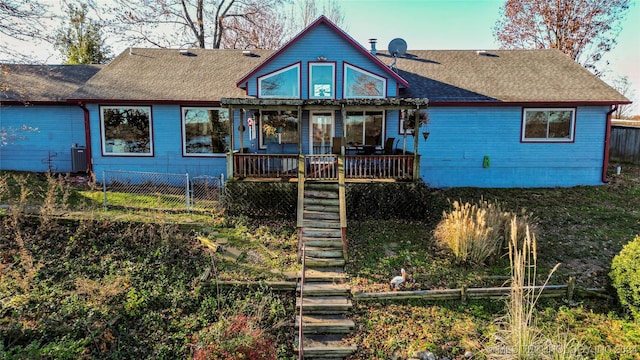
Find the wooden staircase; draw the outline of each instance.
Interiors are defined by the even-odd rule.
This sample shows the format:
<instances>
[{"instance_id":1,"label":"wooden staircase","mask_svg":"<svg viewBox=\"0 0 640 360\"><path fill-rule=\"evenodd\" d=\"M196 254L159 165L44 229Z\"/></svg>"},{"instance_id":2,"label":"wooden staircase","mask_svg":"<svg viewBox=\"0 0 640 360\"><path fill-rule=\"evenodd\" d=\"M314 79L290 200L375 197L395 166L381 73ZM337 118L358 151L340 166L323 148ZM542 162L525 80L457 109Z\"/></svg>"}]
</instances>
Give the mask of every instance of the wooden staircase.
<instances>
[{"instance_id":1,"label":"wooden staircase","mask_svg":"<svg viewBox=\"0 0 640 360\"><path fill-rule=\"evenodd\" d=\"M303 202L303 218L300 232L301 244L304 248L304 285L301 290L301 274L299 274L296 327L299 331L302 324L302 335L303 354L299 358L312 359L342 359L354 353L357 348L344 342L343 337L355 329L354 322L346 317L353 307L349 297L350 289L347 283L348 277L344 270L346 255L344 245L341 217L341 207L338 183L306 182L304 186L304 196L298 199ZM302 305L302 316L298 315Z\"/></svg>"}]
</instances>

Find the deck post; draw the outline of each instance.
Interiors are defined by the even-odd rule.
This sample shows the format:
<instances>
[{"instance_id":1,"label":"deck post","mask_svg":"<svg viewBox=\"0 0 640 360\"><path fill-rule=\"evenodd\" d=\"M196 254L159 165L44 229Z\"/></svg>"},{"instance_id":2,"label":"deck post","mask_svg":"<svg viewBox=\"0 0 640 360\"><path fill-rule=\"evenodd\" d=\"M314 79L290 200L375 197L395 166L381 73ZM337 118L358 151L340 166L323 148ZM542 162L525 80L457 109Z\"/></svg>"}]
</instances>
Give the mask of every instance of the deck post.
<instances>
[{"instance_id":1,"label":"deck post","mask_svg":"<svg viewBox=\"0 0 640 360\"><path fill-rule=\"evenodd\" d=\"M419 133L420 119L419 121L420 115L420 107L418 104L416 107L414 125L414 153L413 176L413 181L417 181L420 177L420 156L418 151L419 147Z\"/></svg>"},{"instance_id":2,"label":"deck post","mask_svg":"<svg viewBox=\"0 0 640 360\"><path fill-rule=\"evenodd\" d=\"M343 256L346 262L348 259L347 253L346 232L347 223L346 208L346 200L345 177L345 160L344 162L345 157L344 154L337 155L338 177L339 202L340 220L341 235L343 246Z\"/></svg>"},{"instance_id":3,"label":"deck post","mask_svg":"<svg viewBox=\"0 0 640 360\"><path fill-rule=\"evenodd\" d=\"M303 243L302 236L302 232L304 220L304 201L305 167L305 156L302 154L298 154L298 188L297 211L297 217L298 239L298 257L302 256ZM304 267L303 272L304 274Z\"/></svg>"},{"instance_id":4,"label":"deck post","mask_svg":"<svg viewBox=\"0 0 640 360\"><path fill-rule=\"evenodd\" d=\"M234 167L233 165L234 161L233 154L235 142L234 139L234 111L233 107L228 107L229 115L229 139L230 143L229 146L229 150L227 154L227 159L226 163L227 167L226 172L227 170L227 178L235 178L234 173ZM242 125L242 112L240 115L240 122ZM241 133L241 140L242 138L242 131Z\"/></svg>"}]
</instances>

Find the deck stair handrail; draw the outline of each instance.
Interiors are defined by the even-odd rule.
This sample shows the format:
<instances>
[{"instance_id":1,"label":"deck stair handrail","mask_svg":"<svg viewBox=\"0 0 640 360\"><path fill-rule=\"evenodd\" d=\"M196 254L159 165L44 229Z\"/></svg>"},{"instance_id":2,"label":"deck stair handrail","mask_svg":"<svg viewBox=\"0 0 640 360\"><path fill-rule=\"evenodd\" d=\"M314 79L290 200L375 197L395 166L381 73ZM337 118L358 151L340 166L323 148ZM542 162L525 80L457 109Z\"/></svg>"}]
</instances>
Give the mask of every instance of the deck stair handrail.
<instances>
[{"instance_id":1,"label":"deck stair handrail","mask_svg":"<svg viewBox=\"0 0 640 360\"><path fill-rule=\"evenodd\" d=\"M302 265L300 283L300 303L299 316L300 320L298 338L298 352L300 360L304 359L304 346L303 342L304 336L303 327L303 310L304 304L303 300L305 279L305 269L306 265L305 254L305 246L303 243L302 248Z\"/></svg>"}]
</instances>

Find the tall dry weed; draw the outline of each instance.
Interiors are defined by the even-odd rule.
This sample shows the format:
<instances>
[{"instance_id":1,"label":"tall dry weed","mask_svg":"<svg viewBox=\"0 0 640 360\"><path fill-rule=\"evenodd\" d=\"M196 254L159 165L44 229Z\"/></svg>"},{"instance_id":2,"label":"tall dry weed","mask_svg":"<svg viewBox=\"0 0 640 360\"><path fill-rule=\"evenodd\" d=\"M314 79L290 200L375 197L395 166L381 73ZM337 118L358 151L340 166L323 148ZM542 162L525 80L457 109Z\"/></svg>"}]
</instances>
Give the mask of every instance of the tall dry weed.
<instances>
[{"instance_id":1,"label":"tall dry weed","mask_svg":"<svg viewBox=\"0 0 640 360\"><path fill-rule=\"evenodd\" d=\"M518 236L518 218L514 215L510 222L510 241L508 245L511 274L510 295L507 304L507 314L498 321L500 328L494 335L497 345L488 349L488 357L499 359L515 359L524 360L546 358L545 351L549 349L547 340L537 328L536 306L542 293L542 288L547 285L549 280L560 264L556 265L551 271L541 287L536 287L537 269L537 242L536 237L526 226L524 238Z\"/></svg>"},{"instance_id":2,"label":"tall dry weed","mask_svg":"<svg viewBox=\"0 0 640 360\"><path fill-rule=\"evenodd\" d=\"M69 207L69 199L71 192L70 188L67 183L66 178L61 175L55 176L51 173L47 173L46 182L46 188L44 194L42 205L40 207L40 231L43 232L50 230L50 226L52 225L53 217L63 211L66 211Z\"/></svg>"},{"instance_id":3,"label":"tall dry weed","mask_svg":"<svg viewBox=\"0 0 640 360\"><path fill-rule=\"evenodd\" d=\"M17 203L10 206L8 210L7 225L9 230L7 236L11 238L7 241L13 240L17 246L17 253L19 260L16 267L12 267L9 271L4 271L0 274L3 278L3 283L6 278L11 278L13 282L24 294L28 293L31 288L32 281L43 264L35 261L25 242L25 235L22 227L25 220L25 209L28 205L28 200L32 193L27 184L27 178L23 176L14 176L14 179L19 186L20 190Z\"/></svg>"}]
</instances>

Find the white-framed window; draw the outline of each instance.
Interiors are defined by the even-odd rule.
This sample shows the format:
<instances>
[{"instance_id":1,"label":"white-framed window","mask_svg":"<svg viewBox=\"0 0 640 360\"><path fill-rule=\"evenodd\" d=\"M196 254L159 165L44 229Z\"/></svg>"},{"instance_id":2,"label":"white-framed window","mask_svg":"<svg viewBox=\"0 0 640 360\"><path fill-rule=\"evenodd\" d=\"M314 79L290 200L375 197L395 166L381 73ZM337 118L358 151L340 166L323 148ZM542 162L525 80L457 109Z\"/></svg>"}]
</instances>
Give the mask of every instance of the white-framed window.
<instances>
[{"instance_id":1,"label":"white-framed window","mask_svg":"<svg viewBox=\"0 0 640 360\"><path fill-rule=\"evenodd\" d=\"M575 131L575 108L525 108L523 111L521 142L573 142Z\"/></svg>"},{"instance_id":2,"label":"white-framed window","mask_svg":"<svg viewBox=\"0 0 640 360\"><path fill-rule=\"evenodd\" d=\"M260 149L267 149L268 145L298 144L299 119L298 115L298 111L292 111L284 110L280 111L276 110L261 110L259 120L260 131L259 142Z\"/></svg>"},{"instance_id":3,"label":"white-framed window","mask_svg":"<svg viewBox=\"0 0 640 360\"><path fill-rule=\"evenodd\" d=\"M153 141L152 130L151 107L147 106L126 106L100 106L100 117L103 155L126 156L153 156Z\"/></svg>"},{"instance_id":4,"label":"white-framed window","mask_svg":"<svg viewBox=\"0 0 640 360\"><path fill-rule=\"evenodd\" d=\"M265 75L258 77L258 94L260 98L300 98L300 63L297 63Z\"/></svg>"},{"instance_id":5,"label":"white-framed window","mask_svg":"<svg viewBox=\"0 0 640 360\"><path fill-rule=\"evenodd\" d=\"M379 147L383 146L384 132L384 123L385 111L348 111L346 114L345 141L348 146L367 145L371 145Z\"/></svg>"},{"instance_id":6,"label":"white-framed window","mask_svg":"<svg viewBox=\"0 0 640 360\"><path fill-rule=\"evenodd\" d=\"M335 99L335 63L319 62L321 63L311 62L309 65L309 98L314 99Z\"/></svg>"},{"instance_id":7,"label":"white-framed window","mask_svg":"<svg viewBox=\"0 0 640 360\"><path fill-rule=\"evenodd\" d=\"M229 110L221 108L193 107L182 107L182 150L183 156L206 156L223 154L228 151L229 139Z\"/></svg>"},{"instance_id":8,"label":"white-framed window","mask_svg":"<svg viewBox=\"0 0 640 360\"><path fill-rule=\"evenodd\" d=\"M344 63L344 98L384 98L386 95L386 78L377 75L347 63Z\"/></svg>"}]
</instances>

